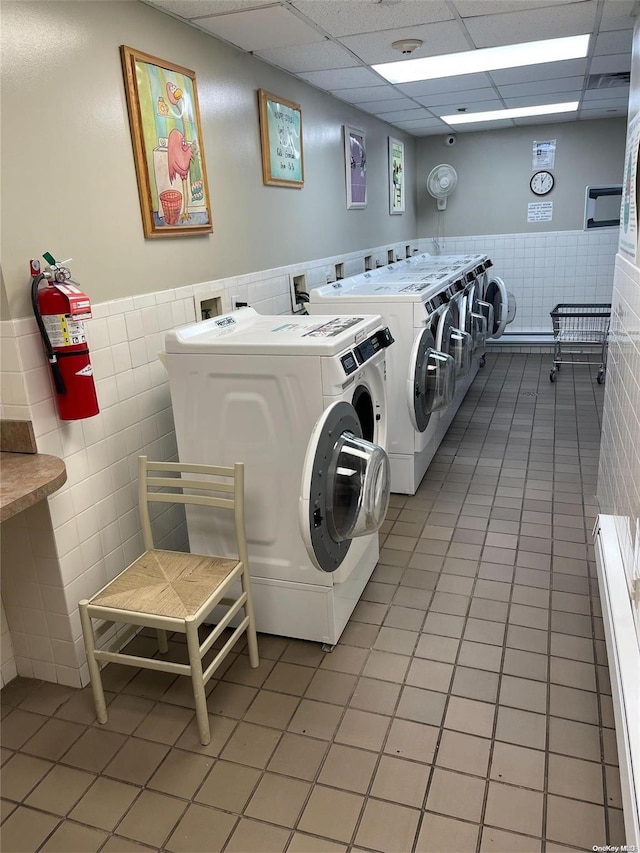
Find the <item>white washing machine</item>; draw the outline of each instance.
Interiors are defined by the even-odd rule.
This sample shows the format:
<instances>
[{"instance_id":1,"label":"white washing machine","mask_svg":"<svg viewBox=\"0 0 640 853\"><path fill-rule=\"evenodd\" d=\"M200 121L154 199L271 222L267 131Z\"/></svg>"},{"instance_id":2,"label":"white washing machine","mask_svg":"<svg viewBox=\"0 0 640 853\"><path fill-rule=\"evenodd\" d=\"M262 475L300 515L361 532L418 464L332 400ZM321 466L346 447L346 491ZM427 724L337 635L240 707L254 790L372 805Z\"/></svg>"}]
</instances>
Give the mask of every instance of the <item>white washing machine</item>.
<instances>
[{"instance_id":1,"label":"white washing machine","mask_svg":"<svg viewBox=\"0 0 640 853\"><path fill-rule=\"evenodd\" d=\"M460 278L460 268L443 272L441 267L416 275L401 263L310 290L308 307L311 315L333 311L347 316L359 312L382 314L396 342L387 356L389 423L387 447L391 464L391 491L400 493L414 494L478 368L478 359L472 359L473 343L470 334L453 326L450 302L456 291L452 283Z\"/></svg>"},{"instance_id":2,"label":"white washing machine","mask_svg":"<svg viewBox=\"0 0 640 853\"><path fill-rule=\"evenodd\" d=\"M180 328L166 334L166 358L180 460L231 466L237 460L245 463L246 526L257 628L264 632L335 645L379 558L377 531L385 516L389 498L389 461L386 453L387 423L385 354L392 339L380 316L265 316L247 307L230 314ZM196 553L232 554L236 542L232 522L212 525L209 517L190 507L187 518L190 545Z\"/></svg>"}]
</instances>

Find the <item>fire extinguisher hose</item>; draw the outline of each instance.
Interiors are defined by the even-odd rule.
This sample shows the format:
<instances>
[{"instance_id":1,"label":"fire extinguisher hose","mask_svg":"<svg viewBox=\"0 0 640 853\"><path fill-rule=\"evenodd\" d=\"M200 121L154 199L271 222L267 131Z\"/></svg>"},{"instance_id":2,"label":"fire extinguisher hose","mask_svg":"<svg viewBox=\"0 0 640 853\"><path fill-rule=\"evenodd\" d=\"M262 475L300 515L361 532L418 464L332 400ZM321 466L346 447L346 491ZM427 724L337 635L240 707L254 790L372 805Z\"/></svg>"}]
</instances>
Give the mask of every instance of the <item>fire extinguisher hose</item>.
<instances>
[{"instance_id":1,"label":"fire extinguisher hose","mask_svg":"<svg viewBox=\"0 0 640 853\"><path fill-rule=\"evenodd\" d=\"M46 355L51 367L56 393L61 394L66 394L66 389L57 359L57 355L52 345L46 328L43 321L38 302L38 291L40 283L46 278L44 274L40 274L32 278L31 295L31 299L34 315L45 347Z\"/></svg>"}]
</instances>

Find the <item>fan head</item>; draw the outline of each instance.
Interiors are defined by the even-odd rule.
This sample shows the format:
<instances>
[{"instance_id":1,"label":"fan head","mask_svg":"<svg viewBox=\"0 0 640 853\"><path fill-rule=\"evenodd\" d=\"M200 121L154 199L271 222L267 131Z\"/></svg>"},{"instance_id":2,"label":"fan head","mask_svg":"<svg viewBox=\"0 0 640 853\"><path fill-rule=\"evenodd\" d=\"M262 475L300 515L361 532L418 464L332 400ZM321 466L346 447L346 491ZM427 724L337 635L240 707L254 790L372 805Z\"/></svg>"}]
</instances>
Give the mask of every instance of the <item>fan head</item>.
<instances>
[{"instance_id":1,"label":"fan head","mask_svg":"<svg viewBox=\"0 0 640 853\"><path fill-rule=\"evenodd\" d=\"M432 169L427 178L427 187L429 194L437 200L437 204L438 210L445 210L447 197L452 193L456 186L457 182L457 173L453 166L446 164L439 164Z\"/></svg>"}]
</instances>

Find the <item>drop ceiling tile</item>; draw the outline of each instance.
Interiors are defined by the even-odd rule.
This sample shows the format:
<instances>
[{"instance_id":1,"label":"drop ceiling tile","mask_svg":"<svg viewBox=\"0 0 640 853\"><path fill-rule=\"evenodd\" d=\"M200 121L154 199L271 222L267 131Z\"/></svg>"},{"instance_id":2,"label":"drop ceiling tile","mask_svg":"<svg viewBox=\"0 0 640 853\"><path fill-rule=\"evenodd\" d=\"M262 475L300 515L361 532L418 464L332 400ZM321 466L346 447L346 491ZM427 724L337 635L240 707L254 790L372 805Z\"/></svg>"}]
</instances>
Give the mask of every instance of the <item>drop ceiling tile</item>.
<instances>
[{"instance_id":1,"label":"drop ceiling tile","mask_svg":"<svg viewBox=\"0 0 640 853\"><path fill-rule=\"evenodd\" d=\"M454 5L461 17L476 17L479 13L486 15L519 11L523 9L523 0L479 0L454 0ZM580 2L580 0L527 0L527 8L537 8L558 5L575 2Z\"/></svg>"},{"instance_id":2,"label":"drop ceiling tile","mask_svg":"<svg viewBox=\"0 0 640 853\"><path fill-rule=\"evenodd\" d=\"M495 99L482 101L469 101L466 105L466 113L483 112L502 109L504 106L501 100ZM430 106L430 111L439 116L448 115L452 115L457 113L457 104L448 104L439 106Z\"/></svg>"},{"instance_id":3,"label":"drop ceiling tile","mask_svg":"<svg viewBox=\"0 0 640 853\"><path fill-rule=\"evenodd\" d=\"M454 105L453 111L461 107L467 107L471 104L481 101L492 100L496 99L496 91L492 88L485 88L481 89L469 90L457 93L446 92L442 94L414 98L417 101L430 109L446 105L450 106Z\"/></svg>"},{"instance_id":4,"label":"drop ceiling tile","mask_svg":"<svg viewBox=\"0 0 640 853\"><path fill-rule=\"evenodd\" d=\"M536 116L517 119L513 119L513 124L517 126L532 125L542 125L567 122L567 116L559 113L546 116ZM574 121L577 114L572 114L571 121Z\"/></svg>"},{"instance_id":5,"label":"drop ceiling tile","mask_svg":"<svg viewBox=\"0 0 640 853\"><path fill-rule=\"evenodd\" d=\"M630 91L630 86L626 86L587 90L584 94L583 101L585 106L591 104L595 108L596 105L600 106L602 101L608 101L608 100L628 102Z\"/></svg>"},{"instance_id":6,"label":"drop ceiling tile","mask_svg":"<svg viewBox=\"0 0 640 853\"><path fill-rule=\"evenodd\" d=\"M338 97L351 103L357 104L370 102L378 100L384 100L395 99L399 100L404 98L403 94L390 84L387 85L371 86L341 89L334 93Z\"/></svg>"},{"instance_id":7,"label":"drop ceiling tile","mask_svg":"<svg viewBox=\"0 0 640 853\"><path fill-rule=\"evenodd\" d=\"M628 110L627 106L621 106L613 107L609 105L596 109L584 109L580 111L578 120L604 118L626 118L628 114Z\"/></svg>"},{"instance_id":8,"label":"drop ceiling tile","mask_svg":"<svg viewBox=\"0 0 640 853\"><path fill-rule=\"evenodd\" d=\"M587 67L587 59L576 59L559 62L553 62L516 68L492 71L488 76L498 85L509 85L576 76L583 76Z\"/></svg>"},{"instance_id":9,"label":"drop ceiling tile","mask_svg":"<svg viewBox=\"0 0 640 853\"><path fill-rule=\"evenodd\" d=\"M229 12L243 10L273 4L273 0L142 0L148 4L187 19L191 19L218 14L225 14Z\"/></svg>"},{"instance_id":10,"label":"drop ceiling tile","mask_svg":"<svg viewBox=\"0 0 640 853\"><path fill-rule=\"evenodd\" d=\"M630 54L632 45L632 30L617 30L609 32L601 32L597 37L595 47L594 55L598 56L608 54Z\"/></svg>"},{"instance_id":11,"label":"drop ceiling tile","mask_svg":"<svg viewBox=\"0 0 640 853\"><path fill-rule=\"evenodd\" d=\"M399 123L405 121L432 119L433 117L426 110L419 108L414 109L408 109L385 113L385 114L380 117L387 122Z\"/></svg>"},{"instance_id":12,"label":"drop ceiling tile","mask_svg":"<svg viewBox=\"0 0 640 853\"><path fill-rule=\"evenodd\" d=\"M453 132L457 133L492 130L507 128L512 128L514 124L513 120L505 119L505 120L477 122L461 125L452 126Z\"/></svg>"},{"instance_id":13,"label":"drop ceiling tile","mask_svg":"<svg viewBox=\"0 0 640 853\"><path fill-rule=\"evenodd\" d=\"M584 0L583 2L535 9L525 8L521 11L494 15L486 15L466 19L465 23L476 47L486 47L574 35L593 32L597 4L595 0Z\"/></svg>"},{"instance_id":14,"label":"drop ceiling tile","mask_svg":"<svg viewBox=\"0 0 640 853\"><path fill-rule=\"evenodd\" d=\"M379 85L381 81L377 75L364 66L351 68L322 71L304 72L297 75L302 79L319 88L331 91L350 88Z\"/></svg>"},{"instance_id":15,"label":"drop ceiling tile","mask_svg":"<svg viewBox=\"0 0 640 853\"><path fill-rule=\"evenodd\" d=\"M315 71L358 66L357 60L340 46L328 40L317 43L256 51L255 55L267 62L294 73L305 71Z\"/></svg>"},{"instance_id":16,"label":"drop ceiling tile","mask_svg":"<svg viewBox=\"0 0 640 853\"><path fill-rule=\"evenodd\" d=\"M252 51L314 43L323 41L323 36L298 18L285 8L277 6L197 19L197 25L208 32L247 51Z\"/></svg>"},{"instance_id":17,"label":"drop ceiling tile","mask_svg":"<svg viewBox=\"0 0 640 853\"><path fill-rule=\"evenodd\" d=\"M394 29L345 37L340 39L341 43L363 60L369 64L401 61L405 59L413 59L468 50L470 46L466 37L456 21L448 21L440 23L426 24L409 28ZM425 43L409 56L404 56L391 46L393 42L408 38L420 39Z\"/></svg>"},{"instance_id":18,"label":"drop ceiling tile","mask_svg":"<svg viewBox=\"0 0 640 853\"><path fill-rule=\"evenodd\" d=\"M581 90L550 94L523 96L504 99L505 106L508 108L516 108L545 105L552 103L563 103L579 101L581 96ZM571 117L564 119L571 120Z\"/></svg>"},{"instance_id":19,"label":"drop ceiling tile","mask_svg":"<svg viewBox=\"0 0 640 853\"><path fill-rule=\"evenodd\" d=\"M422 97L489 87L492 85L488 74L484 73L477 73L452 77L412 82L395 86L398 90L411 97Z\"/></svg>"},{"instance_id":20,"label":"drop ceiling tile","mask_svg":"<svg viewBox=\"0 0 640 853\"><path fill-rule=\"evenodd\" d=\"M414 129L425 128L433 129L439 131L445 135L448 131L448 126L440 120L436 118L422 118L424 119L410 120L406 120L397 122L397 127L410 131Z\"/></svg>"},{"instance_id":21,"label":"drop ceiling tile","mask_svg":"<svg viewBox=\"0 0 640 853\"><path fill-rule=\"evenodd\" d=\"M553 94L557 92L574 90L581 91L583 83L583 77L572 77L512 85L503 85L498 87L499 94L504 98L521 97L550 94Z\"/></svg>"},{"instance_id":22,"label":"drop ceiling tile","mask_svg":"<svg viewBox=\"0 0 640 853\"><path fill-rule=\"evenodd\" d=\"M631 53L627 54L617 54L601 56L594 56L591 63L590 70L590 74L603 74L616 73L626 71L630 71L631 65Z\"/></svg>"},{"instance_id":23,"label":"drop ceiling tile","mask_svg":"<svg viewBox=\"0 0 640 853\"><path fill-rule=\"evenodd\" d=\"M334 36L352 35L365 32L373 32L448 20L454 17L447 7L446 3L439 0L412 0L412 2L382 4L375 0L351 0L340 2L333 0L293 0L292 6Z\"/></svg>"},{"instance_id":24,"label":"drop ceiling tile","mask_svg":"<svg viewBox=\"0 0 640 853\"><path fill-rule=\"evenodd\" d=\"M398 100L391 99L387 101L379 101L367 103L355 104L359 109L375 115L379 115L396 111L400 108L404 108L408 109L415 108L420 108L413 102L408 99Z\"/></svg>"},{"instance_id":25,"label":"drop ceiling tile","mask_svg":"<svg viewBox=\"0 0 640 853\"><path fill-rule=\"evenodd\" d=\"M604 2L600 30L603 31L623 29L633 29L636 20L634 15L636 3L632 0L616 0L616 2Z\"/></svg>"}]
</instances>

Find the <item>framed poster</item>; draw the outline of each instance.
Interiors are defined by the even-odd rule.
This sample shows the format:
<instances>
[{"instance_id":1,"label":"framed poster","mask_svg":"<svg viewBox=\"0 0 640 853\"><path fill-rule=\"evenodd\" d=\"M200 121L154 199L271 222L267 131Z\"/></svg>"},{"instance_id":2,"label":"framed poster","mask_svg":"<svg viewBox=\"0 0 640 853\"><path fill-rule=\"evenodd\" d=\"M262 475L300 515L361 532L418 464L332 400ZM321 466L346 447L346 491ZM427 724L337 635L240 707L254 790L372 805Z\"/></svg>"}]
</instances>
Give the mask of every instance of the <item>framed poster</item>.
<instances>
[{"instance_id":1,"label":"framed poster","mask_svg":"<svg viewBox=\"0 0 640 853\"><path fill-rule=\"evenodd\" d=\"M388 136L388 157L390 214L402 214L405 210L404 150L404 142Z\"/></svg>"},{"instance_id":2,"label":"framed poster","mask_svg":"<svg viewBox=\"0 0 640 853\"><path fill-rule=\"evenodd\" d=\"M180 236L209 233L213 231L209 199L195 72L123 45L121 53L136 172L145 237Z\"/></svg>"},{"instance_id":3,"label":"framed poster","mask_svg":"<svg viewBox=\"0 0 640 853\"><path fill-rule=\"evenodd\" d=\"M347 209L366 208L367 200L366 155L365 137L364 132L344 125L345 167L346 193L346 201Z\"/></svg>"},{"instance_id":4,"label":"framed poster","mask_svg":"<svg viewBox=\"0 0 640 853\"><path fill-rule=\"evenodd\" d=\"M263 90L258 90L262 167L264 184L297 188L302 188L304 183L303 141L302 132L302 113L299 105Z\"/></svg>"}]
</instances>

